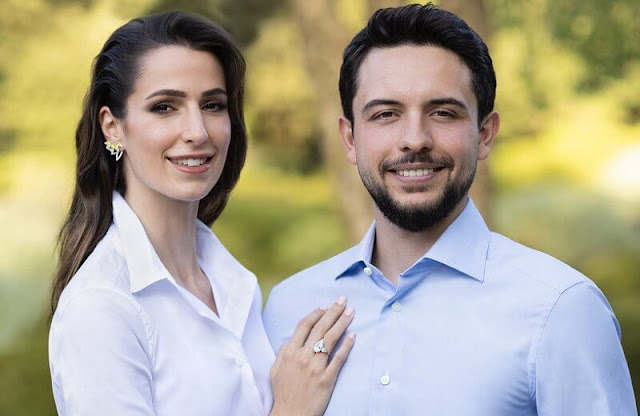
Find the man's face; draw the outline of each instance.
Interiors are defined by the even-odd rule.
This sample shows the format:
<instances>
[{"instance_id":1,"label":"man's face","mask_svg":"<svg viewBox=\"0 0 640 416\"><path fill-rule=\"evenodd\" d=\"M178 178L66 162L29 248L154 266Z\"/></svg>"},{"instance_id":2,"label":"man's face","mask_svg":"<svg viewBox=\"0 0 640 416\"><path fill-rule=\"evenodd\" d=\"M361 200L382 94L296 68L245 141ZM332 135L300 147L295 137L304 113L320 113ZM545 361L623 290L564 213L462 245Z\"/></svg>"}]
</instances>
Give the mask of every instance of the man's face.
<instances>
[{"instance_id":1,"label":"man's face","mask_svg":"<svg viewBox=\"0 0 640 416\"><path fill-rule=\"evenodd\" d=\"M354 125L344 118L340 119L340 130L351 163L357 164L361 178L382 214L398 227L411 231L422 231L432 227L451 215L462 210L475 173L477 161L487 157L499 123L497 112L488 115L478 129L477 102L471 86L471 72L457 55L443 48L431 46L399 46L388 48L374 48L367 55L359 70L357 92L353 101Z\"/></svg>"}]
</instances>

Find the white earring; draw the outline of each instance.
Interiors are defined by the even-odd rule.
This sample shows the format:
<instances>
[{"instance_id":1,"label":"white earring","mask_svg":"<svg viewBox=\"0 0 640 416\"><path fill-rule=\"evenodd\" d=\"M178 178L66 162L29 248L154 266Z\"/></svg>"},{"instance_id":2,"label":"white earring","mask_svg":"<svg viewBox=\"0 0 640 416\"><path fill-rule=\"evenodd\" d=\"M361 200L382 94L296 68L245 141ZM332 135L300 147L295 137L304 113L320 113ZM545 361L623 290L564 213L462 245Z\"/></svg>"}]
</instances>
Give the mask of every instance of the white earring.
<instances>
[{"instance_id":1,"label":"white earring","mask_svg":"<svg viewBox=\"0 0 640 416\"><path fill-rule=\"evenodd\" d=\"M123 154L123 150L124 150L121 144L116 142L105 141L104 144L105 144L105 148L110 152L110 154L115 156L116 161L119 161Z\"/></svg>"}]
</instances>

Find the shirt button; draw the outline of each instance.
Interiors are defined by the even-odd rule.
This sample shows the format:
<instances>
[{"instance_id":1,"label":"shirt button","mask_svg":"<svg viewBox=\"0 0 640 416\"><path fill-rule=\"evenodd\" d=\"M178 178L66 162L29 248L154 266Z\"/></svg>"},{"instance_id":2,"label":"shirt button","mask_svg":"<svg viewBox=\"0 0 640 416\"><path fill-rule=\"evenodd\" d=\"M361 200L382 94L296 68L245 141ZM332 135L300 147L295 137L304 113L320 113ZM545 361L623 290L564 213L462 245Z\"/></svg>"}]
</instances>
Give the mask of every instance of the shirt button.
<instances>
[{"instance_id":1,"label":"shirt button","mask_svg":"<svg viewBox=\"0 0 640 416\"><path fill-rule=\"evenodd\" d=\"M371 268L367 267L364 267L363 271L367 276L371 276L372 275L372 271Z\"/></svg>"},{"instance_id":2,"label":"shirt button","mask_svg":"<svg viewBox=\"0 0 640 416\"><path fill-rule=\"evenodd\" d=\"M396 313L401 311L402 307L401 303L397 301L396 301L392 304L392 308L393 312L397 312Z\"/></svg>"},{"instance_id":3,"label":"shirt button","mask_svg":"<svg viewBox=\"0 0 640 416\"><path fill-rule=\"evenodd\" d=\"M235 359L235 363L237 367L242 367L244 364L244 360L240 357L236 357Z\"/></svg>"},{"instance_id":4,"label":"shirt button","mask_svg":"<svg viewBox=\"0 0 640 416\"><path fill-rule=\"evenodd\" d=\"M389 384L390 382L390 378L388 374L384 374L380 379L381 384L385 385L385 386Z\"/></svg>"}]
</instances>

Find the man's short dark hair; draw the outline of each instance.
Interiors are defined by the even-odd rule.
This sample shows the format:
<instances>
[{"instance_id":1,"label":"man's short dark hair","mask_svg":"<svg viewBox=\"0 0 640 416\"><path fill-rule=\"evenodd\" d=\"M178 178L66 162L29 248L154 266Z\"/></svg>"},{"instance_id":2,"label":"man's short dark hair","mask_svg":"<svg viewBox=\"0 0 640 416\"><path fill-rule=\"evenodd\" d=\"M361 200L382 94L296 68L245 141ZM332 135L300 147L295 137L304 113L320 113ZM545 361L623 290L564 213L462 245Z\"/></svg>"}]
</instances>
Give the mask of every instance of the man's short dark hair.
<instances>
[{"instance_id":1,"label":"man's short dark hair","mask_svg":"<svg viewBox=\"0 0 640 416\"><path fill-rule=\"evenodd\" d=\"M478 102L478 125L494 108L496 85L496 78L491 58L486 45L478 34L474 31L461 19L452 13L437 7L430 3L425 5L415 4L401 7L381 9L372 15L366 27L359 32L345 49L340 74L339 88L344 116L353 124L353 102L358 86L358 70L371 48L385 48L406 45L438 46L451 51L461 58L471 72L472 89Z\"/></svg>"}]
</instances>

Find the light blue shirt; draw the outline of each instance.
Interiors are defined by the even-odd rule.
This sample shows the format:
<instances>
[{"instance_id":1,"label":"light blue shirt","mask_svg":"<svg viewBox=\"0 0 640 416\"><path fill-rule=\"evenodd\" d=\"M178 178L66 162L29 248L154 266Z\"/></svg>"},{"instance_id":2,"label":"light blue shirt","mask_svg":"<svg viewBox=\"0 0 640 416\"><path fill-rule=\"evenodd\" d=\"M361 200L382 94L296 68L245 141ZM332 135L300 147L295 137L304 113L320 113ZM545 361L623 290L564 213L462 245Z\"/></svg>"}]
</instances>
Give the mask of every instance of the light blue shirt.
<instances>
[{"instance_id":1,"label":"light blue shirt","mask_svg":"<svg viewBox=\"0 0 640 416\"><path fill-rule=\"evenodd\" d=\"M271 293L264 314L265 327L275 351L289 339L299 319L315 308L331 304L340 295L346 295L357 313L350 329L357 333L355 345L339 376L326 415L374 416L386 415L489 416L624 416L637 414L629 372L620 341L620 327L606 298L591 280L554 258L523 246L489 230L473 204L469 202L461 215L454 221L425 255L400 275L396 287L370 262L375 239L375 222L358 245L326 261L297 274L275 287Z\"/></svg>"},{"instance_id":2,"label":"light blue shirt","mask_svg":"<svg viewBox=\"0 0 640 416\"><path fill-rule=\"evenodd\" d=\"M197 260L212 286L219 315L214 314L205 304L177 283L160 260L137 216L117 191L113 196L113 224L62 293L50 327L49 356L54 398L58 412L62 416L90 415L103 416L218 415L265 416L273 406L269 373L274 357L261 321L261 297L256 278L231 255L203 222L197 222Z\"/></svg>"}]
</instances>

